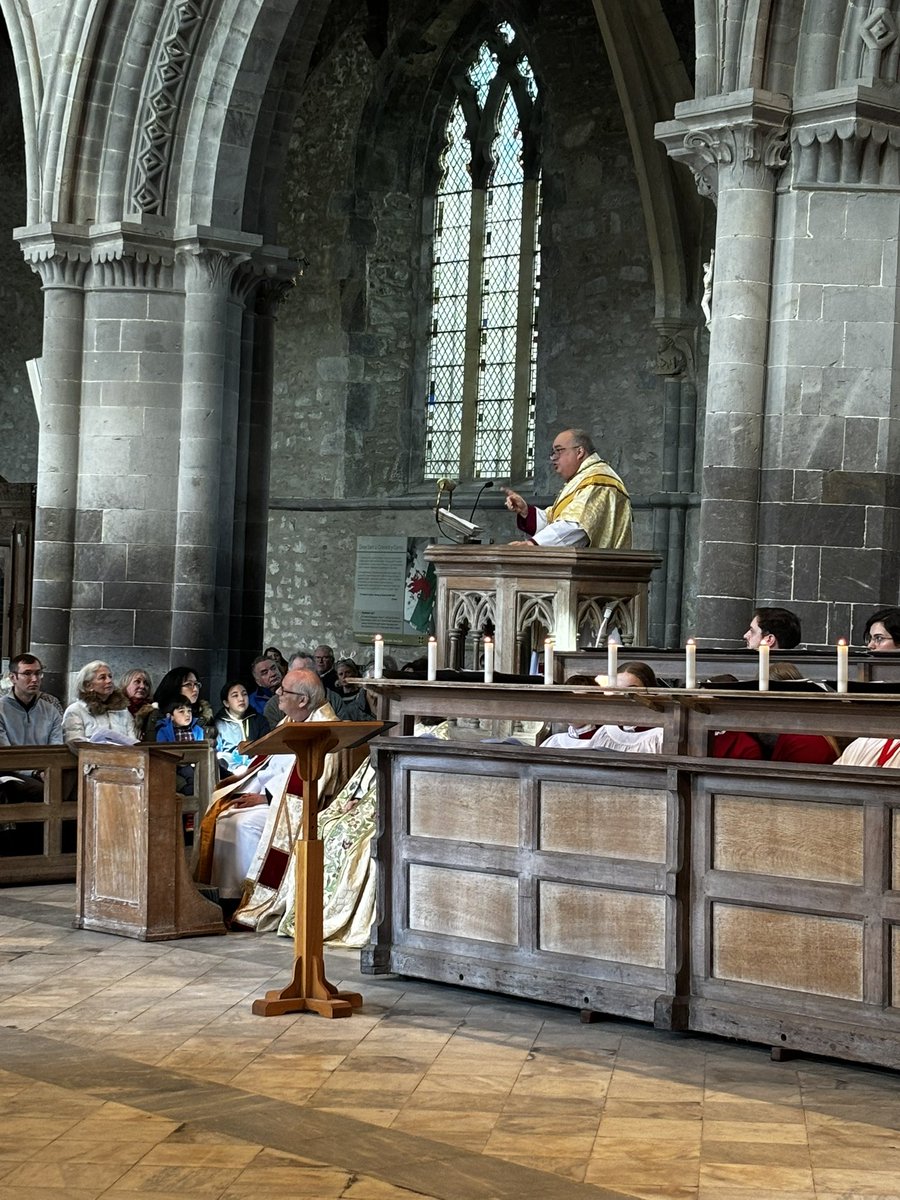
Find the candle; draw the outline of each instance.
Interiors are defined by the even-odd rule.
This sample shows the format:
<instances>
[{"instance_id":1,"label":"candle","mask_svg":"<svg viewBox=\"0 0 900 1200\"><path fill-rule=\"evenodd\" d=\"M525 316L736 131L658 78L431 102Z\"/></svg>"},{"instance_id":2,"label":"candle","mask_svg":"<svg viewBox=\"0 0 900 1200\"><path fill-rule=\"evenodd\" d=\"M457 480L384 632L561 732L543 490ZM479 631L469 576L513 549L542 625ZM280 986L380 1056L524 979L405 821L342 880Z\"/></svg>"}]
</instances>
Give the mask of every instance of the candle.
<instances>
[{"instance_id":1,"label":"candle","mask_svg":"<svg viewBox=\"0 0 900 1200\"><path fill-rule=\"evenodd\" d=\"M758 648L759 658L758 691L769 691L769 645L761 642Z\"/></svg>"},{"instance_id":2,"label":"candle","mask_svg":"<svg viewBox=\"0 0 900 1200\"><path fill-rule=\"evenodd\" d=\"M554 663L554 642L552 638L548 637L544 643L544 685L553 685Z\"/></svg>"},{"instance_id":3,"label":"candle","mask_svg":"<svg viewBox=\"0 0 900 1200\"><path fill-rule=\"evenodd\" d=\"M617 660L618 656L618 643L614 641L608 641L607 648L607 676L611 686L615 686L617 678L618 672Z\"/></svg>"},{"instance_id":4,"label":"candle","mask_svg":"<svg viewBox=\"0 0 900 1200\"><path fill-rule=\"evenodd\" d=\"M849 647L846 639L840 638L837 644L837 689L838 693L847 693L848 689L849 667Z\"/></svg>"},{"instance_id":5,"label":"candle","mask_svg":"<svg viewBox=\"0 0 900 1200\"><path fill-rule=\"evenodd\" d=\"M693 638L689 638L686 643L685 650L685 689L696 689L697 685L696 662L696 643Z\"/></svg>"},{"instance_id":6,"label":"candle","mask_svg":"<svg viewBox=\"0 0 900 1200\"><path fill-rule=\"evenodd\" d=\"M483 642L484 662L484 683L493 683L494 675L494 668L495 648L493 640L489 637L485 637Z\"/></svg>"},{"instance_id":7,"label":"candle","mask_svg":"<svg viewBox=\"0 0 900 1200\"><path fill-rule=\"evenodd\" d=\"M436 681L437 659L437 647L436 638L432 636L429 639L427 649L427 677L428 681Z\"/></svg>"},{"instance_id":8,"label":"candle","mask_svg":"<svg viewBox=\"0 0 900 1200\"><path fill-rule=\"evenodd\" d=\"M384 664L384 643L382 635L376 634L374 637L374 655L373 678L378 679L383 678Z\"/></svg>"}]
</instances>

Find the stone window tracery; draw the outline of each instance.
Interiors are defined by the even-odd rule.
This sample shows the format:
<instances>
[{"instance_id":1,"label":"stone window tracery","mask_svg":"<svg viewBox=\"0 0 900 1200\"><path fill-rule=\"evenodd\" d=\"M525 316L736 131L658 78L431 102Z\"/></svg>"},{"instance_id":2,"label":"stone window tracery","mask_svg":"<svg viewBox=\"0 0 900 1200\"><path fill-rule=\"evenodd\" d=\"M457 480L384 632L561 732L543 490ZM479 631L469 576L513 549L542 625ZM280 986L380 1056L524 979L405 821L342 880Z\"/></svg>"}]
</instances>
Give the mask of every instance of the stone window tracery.
<instances>
[{"instance_id":1,"label":"stone window tracery","mask_svg":"<svg viewBox=\"0 0 900 1200\"><path fill-rule=\"evenodd\" d=\"M482 41L473 57L453 77L455 96L439 142L439 180L435 191L431 263L432 290L426 383L425 478L523 478L534 474L534 405L540 272L540 98L536 78L511 26L504 22Z\"/></svg>"}]
</instances>

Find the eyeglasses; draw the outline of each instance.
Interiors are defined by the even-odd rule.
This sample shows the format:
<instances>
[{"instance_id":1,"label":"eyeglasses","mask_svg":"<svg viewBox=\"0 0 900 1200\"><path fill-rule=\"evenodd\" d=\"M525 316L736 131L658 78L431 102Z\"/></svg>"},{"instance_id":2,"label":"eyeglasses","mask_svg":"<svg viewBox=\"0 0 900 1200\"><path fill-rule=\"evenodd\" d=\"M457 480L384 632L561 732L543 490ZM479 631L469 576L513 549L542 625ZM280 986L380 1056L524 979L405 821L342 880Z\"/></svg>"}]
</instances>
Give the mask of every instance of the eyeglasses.
<instances>
[{"instance_id":1,"label":"eyeglasses","mask_svg":"<svg viewBox=\"0 0 900 1200\"><path fill-rule=\"evenodd\" d=\"M573 446L563 447L558 447L554 446L551 451L549 456L551 460L558 458L562 453L571 451L578 448Z\"/></svg>"},{"instance_id":2,"label":"eyeglasses","mask_svg":"<svg viewBox=\"0 0 900 1200\"><path fill-rule=\"evenodd\" d=\"M198 679L191 680L185 680L182 685L182 687L197 688L201 688L201 681Z\"/></svg>"},{"instance_id":3,"label":"eyeglasses","mask_svg":"<svg viewBox=\"0 0 900 1200\"><path fill-rule=\"evenodd\" d=\"M894 640L892 636L879 634L871 634L868 639L868 643L881 644L887 642L891 642Z\"/></svg>"},{"instance_id":4,"label":"eyeglasses","mask_svg":"<svg viewBox=\"0 0 900 1200\"><path fill-rule=\"evenodd\" d=\"M26 670L14 672L17 677L30 678L38 678L42 677L44 673L43 669L39 669L37 670Z\"/></svg>"},{"instance_id":5,"label":"eyeglasses","mask_svg":"<svg viewBox=\"0 0 900 1200\"><path fill-rule=\"evenodd\" d=\"M281 695L285 694L297 696L307 699L310 697L304 692L300 692L285 688L280 686L275 689L276 695Z\"/></svg>"}]
</instances>

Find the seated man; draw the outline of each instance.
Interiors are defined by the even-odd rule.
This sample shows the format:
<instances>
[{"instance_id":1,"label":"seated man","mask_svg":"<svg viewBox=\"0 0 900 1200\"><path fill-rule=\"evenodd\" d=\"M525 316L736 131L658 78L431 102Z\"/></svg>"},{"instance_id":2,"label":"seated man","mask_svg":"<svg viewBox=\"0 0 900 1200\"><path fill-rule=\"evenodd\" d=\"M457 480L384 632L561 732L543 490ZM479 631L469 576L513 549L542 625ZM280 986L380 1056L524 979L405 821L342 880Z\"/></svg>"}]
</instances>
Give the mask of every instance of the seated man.
<instances>
[{"instance_id":1,"label":"seated man","mask_svg":"<svg viewBox=\"0 0 900 1200\"><path fill-rule=\"evenodd\" d=\"M325 685L325 698L335 715L335 719L345 721L373 720L364 687L359 689L354 694L346 696ZM289 670L307 670L317 673L315 657L298 650L289 661ZM270 728L274 728L281 718L277 695L267 702L263 714Z\"/></svg>"},{"instance_id":2,"label":"seated man","mask_svg":"<svg viewBox=\"0 0 900 1200\"><path fill-rule=\"evenodd\" d=\"M243 928L274 928L285 911L285 898L280 890L293 882L286 877L302 814L303 784L296 772L296 760L292 754L260 755L241 773L225 778L214 794L214 800L202 822L197 879L217 887L222 900L240 900L233 920ZM316 673L303 670L290 670L278 690L283 720L296 722L336 720L335 715L324 699L324 690ZM319 779L320 798L331 796L335 757L328 754L323 774Z\"/></svg>"},{"instance_id":3,"label":"seated man","mask_svg":"<svg viewBox=\"0 0 900 1200\"><path fill-rule=\"evenodd\" d=\"M249 703L251 708L259 714L263 714L268 702L275 697L275 692L281 682L282 676L277 663L265 656L257 656L251 665L251 671L256 688L249 692Z\"/></svg>"},{"instance_id":4,"label":"seated man","mask_svg":"<svg viewBox=\"0 0 900 1200\"><path fill-rule=\"evenodd\" d=\"M754 610L748 629L742 637L748 649L755 650L762 644L766 644L772 649L792 649L798 646L801 640L801 626L799 618L790 610L778 607L761 607Z\"/></svg>"},{"instance_id":5,"label":"seated man","mask_svg":"<svg viewBox=\"0 0 900 1200\"><path fill-rule=\"evenodd\" d=\"M39 659L29 654L21 654L11 659L9 671L13 686L11 692L0 697L0 747L63 745L62 713L50 697L45 697L41 691L43 668ZM44 797L41 772L12 772L4 775L0 787L0 802L15 803L32 800L40 802Z\"/></svg>"}]
</instances>

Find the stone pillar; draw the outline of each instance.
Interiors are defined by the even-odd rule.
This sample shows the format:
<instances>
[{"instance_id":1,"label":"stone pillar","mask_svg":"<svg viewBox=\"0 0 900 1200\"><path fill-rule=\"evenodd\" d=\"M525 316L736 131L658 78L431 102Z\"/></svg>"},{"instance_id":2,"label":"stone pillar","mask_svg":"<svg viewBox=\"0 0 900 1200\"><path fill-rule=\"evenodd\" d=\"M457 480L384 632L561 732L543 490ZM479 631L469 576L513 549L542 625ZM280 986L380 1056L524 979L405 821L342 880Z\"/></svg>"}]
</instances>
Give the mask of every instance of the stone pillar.
<instances>
[{"instance_id":1,"label":"stone pillar","mask_svg":"<svg viewBox=\"0 0 900 1200\"><path fill-rule=\"evenodd\" d=\"M702 191L717 198L715 264L704 439L698 589L695 628L697 636L720 639L740 637L757 593L757 558L759 487L765 406L768 333L775 226L775 182L784 162L788 106L786 98L758 93L739 94L676 106L677 121L656 128L671 156L688 162Z\"/></svg>"},{"instance_id":2,"label":"stone pillar","mask_svg":"<svg viewBox=\"0 0 900 1200\"><path fill-rule=\"evenodd\" d=\"M72 604L74 548L76 539L79 449L80 390L84 312L84 281L90 259L84 244L58 241L49 228L19 235L27 260L41 279L44 296L44 332L41 365L42 390L39 415L40 443L37 480L35 544L30 648L46 666L45 688L63 695L70 640L69 617Z\"/></svg>"},{"instance_id":3,"label":"stone pillar","mask_svg":"<svg viewBox=\"0 0 900 1200\"><path fill-rule=\"evenodd\" d=\"M228 637L234 480L240 328L233 318L232 281L235 269L248 259L246 254L197 243L179 249L184 282L184 346L180 427L171 648L173 661L182 661L217 677L224 673Z\"/></svg>"}]
</instances>

